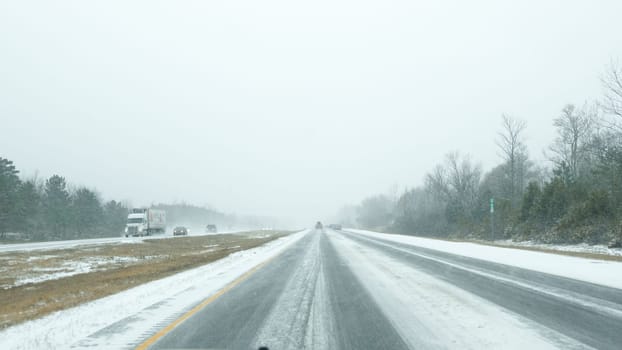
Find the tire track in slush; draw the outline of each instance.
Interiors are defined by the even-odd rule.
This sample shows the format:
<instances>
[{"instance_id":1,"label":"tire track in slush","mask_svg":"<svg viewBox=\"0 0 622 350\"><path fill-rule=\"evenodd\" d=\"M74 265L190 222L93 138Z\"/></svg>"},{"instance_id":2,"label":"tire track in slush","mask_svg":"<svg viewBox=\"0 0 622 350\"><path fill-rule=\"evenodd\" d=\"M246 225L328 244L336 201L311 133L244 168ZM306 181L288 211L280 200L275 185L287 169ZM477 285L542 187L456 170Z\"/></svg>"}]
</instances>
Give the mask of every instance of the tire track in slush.
<instances>
[{"instance_id":1,"label":"tire track in slush","mask_svg":"<svg viewBox=\"0 0 622 350\"><path fill-rule=\"evenodd\" d=\"M330 316L330 306L326 297L326 287L323 272L323 263L320 250L320 235L315 235L306 251L301 263L292 275L282 293L258 333L254 342L256 348L265 345L270 344L272 348L288 350L293 350L307 348L314 349L318 348L325 349L336 348L335 344L333 320Z\"/></svg>"}]
</instances>

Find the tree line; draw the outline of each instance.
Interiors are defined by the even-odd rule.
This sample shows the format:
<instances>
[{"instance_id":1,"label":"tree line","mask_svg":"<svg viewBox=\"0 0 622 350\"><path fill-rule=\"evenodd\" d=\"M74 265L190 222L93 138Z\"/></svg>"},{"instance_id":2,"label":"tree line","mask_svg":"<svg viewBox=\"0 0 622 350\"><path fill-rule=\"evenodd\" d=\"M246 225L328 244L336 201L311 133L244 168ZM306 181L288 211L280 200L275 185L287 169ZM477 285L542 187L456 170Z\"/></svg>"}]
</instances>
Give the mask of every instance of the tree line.
<instances>
[{"instance_id":1,"label":"tree line","mask_svg":"<svg viewBox=\"0 0 622 350\"><path fill-rule=\"evenodd\" d=\"M128 206L117 200L104 201L96 191L85 187L78 187L70 185L63 176L55 175L43 180L36 177L26 179L20 178L19 172L11 160L0 157L0 240L57 240L118 236L123 233L129 211ZM220 228L226 230L244 228L250 229L266 227L275 222L273 218L250 216L241 216L223 213L213 209L184 203L161 203L150 206L166 211L167 225L194 225L194 227L203 227L207 224L216 224Z\"/></svg>"},{"instance_id":2,"label":"tree line","mask_svg":"<svg viewBox=\"0 0 622 350\"><path fill-rule=\"evenodd\" d=\"M43 181L37 178L23 179L19 177L19 173L12 161L0 157L0 239L5 239L9 233L17 234L17 239L44 240L89 238L96 237L117 236L123 231L127 217L128 209L124 204L114 200L104 202L96 191L85 187L71 187L63 176L54 175Z\"/></svg>"},{"instance_id":3,"label":"tree line","mask_svg":"<svg viewBox=\"0 0 622 350\"><path fill-rule=\"evenodd\" d=\"M343 208L341 218L365 228L390 230L400 233L437 237L459 237L463 238L533 240L551 243L609 243L622 241L622 68L612 63L601 80L606 93L601 100L579 106L571 104L564 106L552 121L556 131L556 137L544 151L547 161L538 165L530 158L525 141L526 122L506 114L502 116L496 144L502 159L498 165L486 172L468 155L457 152L448 153L444 160L426 174L423 185L408 189L398 196L380 194L366 198L357 206Z\"/></svg>"}]
</instances>

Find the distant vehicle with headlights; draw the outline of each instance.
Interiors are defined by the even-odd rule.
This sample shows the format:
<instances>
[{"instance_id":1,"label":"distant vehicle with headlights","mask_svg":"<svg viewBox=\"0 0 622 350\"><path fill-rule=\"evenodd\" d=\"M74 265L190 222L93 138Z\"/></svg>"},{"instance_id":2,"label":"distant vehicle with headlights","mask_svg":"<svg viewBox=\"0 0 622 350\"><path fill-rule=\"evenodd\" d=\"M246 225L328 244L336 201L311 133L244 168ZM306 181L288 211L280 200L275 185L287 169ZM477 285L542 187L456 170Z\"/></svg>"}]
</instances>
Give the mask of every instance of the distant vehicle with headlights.
<instances>
[{"instance_id":1,"label":"distant vehicle with headlights","mask_svg":"<svg viewBox=\"0 0 622 350\"><path fill-rule=\"evenodd\" d=\"M125 237L134 236L147 236L156 233L164 233L166 229L166 214L164 210L160 210L148 208L134 208L128 215L125 231Z\"/></svg>"},{"instance_id":2,"label":"distant vehicle with headlights","mask_svg":"<svg viewBox=\"0 0 622 350\"><path fill-rule=\"evenodd\" d=\"M188 235L188 230L187 228L182 226L179 226L174 228L173 233L174 236L183 235Z\"/></svg>"}]
</instances>

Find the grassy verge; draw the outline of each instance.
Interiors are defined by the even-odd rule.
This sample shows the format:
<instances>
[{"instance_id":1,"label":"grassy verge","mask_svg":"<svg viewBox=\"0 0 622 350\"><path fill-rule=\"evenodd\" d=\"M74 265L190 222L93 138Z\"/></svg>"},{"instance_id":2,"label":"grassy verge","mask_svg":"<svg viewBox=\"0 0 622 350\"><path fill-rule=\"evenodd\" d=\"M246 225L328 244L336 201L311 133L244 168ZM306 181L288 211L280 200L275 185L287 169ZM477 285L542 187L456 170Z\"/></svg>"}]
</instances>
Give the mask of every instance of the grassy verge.
<instances>
[{"instance_id":1,"label":"grassy verge","mask_svg":"<svg viewBox=\"0 0 622 350\"><path fill-rule=\"evenodd\" d=\"M288 234L288 232L267 232L263 231L237 234L201 236L146 240L142 243L109 244L48 251L14 252L0 254L0 324L0 329L71 307L125 290L129 288L218 260L234 252L253 248ZM52 276L61 276L68 275L57 279L48 279Z\"/></svg>"}]
</instances>

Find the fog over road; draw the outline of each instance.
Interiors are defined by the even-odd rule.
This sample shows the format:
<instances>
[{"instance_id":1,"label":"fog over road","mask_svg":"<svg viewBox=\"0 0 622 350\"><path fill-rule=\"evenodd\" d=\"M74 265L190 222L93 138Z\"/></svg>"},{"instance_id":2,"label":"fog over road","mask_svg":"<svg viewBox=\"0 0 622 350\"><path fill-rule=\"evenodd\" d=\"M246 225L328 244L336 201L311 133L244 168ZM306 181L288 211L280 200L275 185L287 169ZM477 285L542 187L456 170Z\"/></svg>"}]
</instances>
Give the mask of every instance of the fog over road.
<instances>
[{"instance_id":1,"label":"fog over road","mask_svg":"<svg viewBox=\"0 0 622 350\"><path fill-rule=\"evenodd\" d=\"M271 349L353 349L522 348L538 349L561 348L582 348L617 349L622 342L622 291L617 289L385 240L348 232L327 230L323 233L312 230L299 241L237 284L190 314L175 327L164 328L144 344L153 349L190 348L249 349L267 346Z\"/></svg>"}]
</instances>

